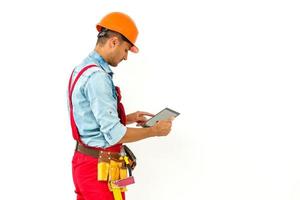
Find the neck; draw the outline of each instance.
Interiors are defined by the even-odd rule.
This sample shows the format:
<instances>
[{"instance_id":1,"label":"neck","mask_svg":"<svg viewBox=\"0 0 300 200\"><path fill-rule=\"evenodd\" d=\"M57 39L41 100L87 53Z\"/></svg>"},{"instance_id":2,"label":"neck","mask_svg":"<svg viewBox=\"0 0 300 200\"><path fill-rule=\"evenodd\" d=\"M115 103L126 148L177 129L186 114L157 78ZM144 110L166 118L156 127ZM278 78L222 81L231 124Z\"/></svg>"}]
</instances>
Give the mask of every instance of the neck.
<instances>
[{"instance_id":1,"label":"neck","mask_svg":"<svg viewBox=\"0 0 300 200\"><path fill-rule=\"evenodd\" d=\"M106 53L106 52L103 47L101 47L98 45L97 44L94 50L95 51L108 63L108 57Z\"/></svg>"}]
</instances>

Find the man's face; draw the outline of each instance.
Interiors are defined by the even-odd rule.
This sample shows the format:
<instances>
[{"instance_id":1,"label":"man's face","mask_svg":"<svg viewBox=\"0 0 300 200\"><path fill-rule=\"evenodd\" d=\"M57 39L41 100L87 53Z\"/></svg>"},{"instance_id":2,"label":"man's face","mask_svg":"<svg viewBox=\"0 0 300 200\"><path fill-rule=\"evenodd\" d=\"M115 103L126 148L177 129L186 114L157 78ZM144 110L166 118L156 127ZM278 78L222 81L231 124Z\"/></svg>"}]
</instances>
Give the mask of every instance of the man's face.
<instances>
[{"instance_id":1,"label":"man's face","mask_svg":"<svg viewBox=\"0 0 300 200\"><path fill-rule=\"evenodd\" d=\"M110 63L109 63L110 65L115 67L123 60L127 60L128 52L132 45L129 43L125 41L120 41L120 39L118 39L118 43L117 41L113 51L111 55Z\"/></svg>"}]
</instances>

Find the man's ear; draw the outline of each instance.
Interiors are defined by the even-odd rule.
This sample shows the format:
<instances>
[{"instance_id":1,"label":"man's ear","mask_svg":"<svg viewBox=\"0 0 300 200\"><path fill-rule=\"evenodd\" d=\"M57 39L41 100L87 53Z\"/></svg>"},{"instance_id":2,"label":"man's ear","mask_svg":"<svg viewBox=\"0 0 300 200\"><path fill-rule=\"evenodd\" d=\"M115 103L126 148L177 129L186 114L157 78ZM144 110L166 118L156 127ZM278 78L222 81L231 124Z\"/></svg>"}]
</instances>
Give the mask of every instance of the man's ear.
<instances>
[{"instance_id":1,"label":"man's ear","mask_svg":"<svg viewBox=\"0 0 300 200\"><path fill-rule=\"evenodd\" d=\"M113 48L118 45L119 45L119 41L117 37L112 37L110 40L110 47Z\"/></svg>"}]
</instances>

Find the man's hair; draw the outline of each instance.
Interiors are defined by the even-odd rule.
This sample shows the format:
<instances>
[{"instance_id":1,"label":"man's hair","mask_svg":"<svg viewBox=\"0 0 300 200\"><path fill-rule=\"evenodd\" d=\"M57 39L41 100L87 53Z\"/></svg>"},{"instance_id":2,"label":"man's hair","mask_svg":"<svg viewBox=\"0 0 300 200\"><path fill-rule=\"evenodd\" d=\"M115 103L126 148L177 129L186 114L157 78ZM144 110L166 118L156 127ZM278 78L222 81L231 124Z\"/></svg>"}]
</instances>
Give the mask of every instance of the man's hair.
<instances>
[{"instance_id":1,"label":"man's hair","mask_svg":"<svg viewBox=\"0 0 300 200\"><path fill-rule=\"evenodd\" d=\"M131 44L131 43L126 37L119 33L105 28L102 28L98 34L97 39L98 37L97 41L97 45L101 45L101 46L105 44L108 39L112 37L117 37L121 43L124 41L125 41Z\"/></svg>"}]
</instances>

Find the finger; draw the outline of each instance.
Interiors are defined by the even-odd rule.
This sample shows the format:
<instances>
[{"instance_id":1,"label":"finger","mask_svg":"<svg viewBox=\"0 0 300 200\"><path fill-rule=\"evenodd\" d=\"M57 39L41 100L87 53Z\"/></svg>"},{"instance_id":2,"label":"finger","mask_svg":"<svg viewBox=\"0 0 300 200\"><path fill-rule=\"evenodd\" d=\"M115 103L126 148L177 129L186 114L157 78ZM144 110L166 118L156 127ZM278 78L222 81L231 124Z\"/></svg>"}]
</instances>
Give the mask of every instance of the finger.
<instances>
[{"instance_id":1,"label":"finger","mask_svg":"<svg viewBox=\"0 0 300 200\"><path fill-rule=\"evenodd\" d=\"M143 121L148 119L144 116L140 116L139 115L138 120L143 120Z\"/></svg>"},{"instance_id":2,"label":"finger","mask_svg":"<svg viewBox=\"0 0 300 200\"><path fill-rule=\"evenodd\" d=\"M136 126L138 127L142 127L143 125L143 123L137 123Z\"/></svg>"},{"instance_id":3,"label":"finger","mask_svg":"<svg viewBox=\"0 0 300 200\"><path fill-rule=\"evenodd\" d=\"M139 114L142 115L150 116L154 116L154 114L148 112L140 111L139 110Z\"/></svg>"},{"instance_id":4,"label":"finger","mask_svg":"<svg viewBox=\"0 0 300 200\"><path fill-rule=\"evenodd\" d=\"M146 122L143 120L138 120L137 123L140 124L141 124Z\"/></svg>"},{"instance_id":5,"label":"finger","mask_svg":"<svg viewBox=\"0 0 300 200\"><path fill-rule=\"evenodd\" d=\"M141 125L141 126L145 124L145 121L137 121L137 125Z\"/></svg>"},{"instance_id":6,"label":"finger","mask_svg":"<svg viewBox=\"0 0 300 200\"><path fill-rule=\"evenodd\" d=\"M168 119L160 120L158 121L161 122L169 124L170 123L171 125L172 121L169 117Z\"/></svg>"},{"instance_id":7,"label":"finger","mask_svg":"<svg viewBox=\"0 0 300 200\"><path fill-rule=\"evenodd\" d=\"M138 117L136 122L139 123L145 123L148 119L145 117Z\"/></svg>"},{"instance_id":8,"label":"finger","mask_svg":"<svg viewBox=\"0 0 300 200\"><path fill-rule=\"evenodd\" d=\"M168 121L172 121L171 122L176 118L173 116L169 118L168 117Z\"/></svg>"}]
</instances>

